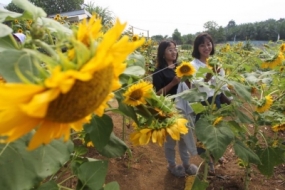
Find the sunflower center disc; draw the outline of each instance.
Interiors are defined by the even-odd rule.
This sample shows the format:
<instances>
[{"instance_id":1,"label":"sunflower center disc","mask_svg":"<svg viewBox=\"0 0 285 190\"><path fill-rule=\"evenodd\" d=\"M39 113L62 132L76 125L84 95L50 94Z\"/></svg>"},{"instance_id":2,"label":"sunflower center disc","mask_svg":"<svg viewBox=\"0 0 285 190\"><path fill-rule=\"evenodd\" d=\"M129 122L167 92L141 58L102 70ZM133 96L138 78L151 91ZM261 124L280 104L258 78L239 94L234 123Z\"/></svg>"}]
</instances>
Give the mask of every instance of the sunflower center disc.
<instances>
[{"instance_id":1,"label":"sunflower center disc","mask_svg":"<svg viewBox=\"0 0 285 190\"><path fill-rule=\"evenodd\" d=\"M69 92L65 94L60 94L59 97L50 103L48 109L46 117L48 119L55 122L66 123L74 122L84 118L96 110L101 104L105 99L107 95L111 92L112 83L113 79L113 71L114 69L112 65L93 74L93 78L89 81L85 81L87 82L77 80Z\"/></svg>"}]
</instances>

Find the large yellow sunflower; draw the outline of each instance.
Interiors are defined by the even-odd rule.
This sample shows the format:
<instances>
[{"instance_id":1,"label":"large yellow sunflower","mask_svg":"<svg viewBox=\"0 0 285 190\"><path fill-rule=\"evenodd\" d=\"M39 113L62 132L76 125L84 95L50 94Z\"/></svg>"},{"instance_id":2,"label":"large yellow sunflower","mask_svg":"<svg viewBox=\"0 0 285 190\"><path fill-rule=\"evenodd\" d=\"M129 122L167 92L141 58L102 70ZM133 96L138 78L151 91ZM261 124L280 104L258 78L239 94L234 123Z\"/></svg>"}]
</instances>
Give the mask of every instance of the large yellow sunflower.
<instances>
[{"instance_id":1,"label":"large yellow sunflower","mask_svg":"<svg viewBox=\"0 0 285 190\"><path fill-rule=\"evenodd\" d=\"M275 132L282 131L280 130L285 130L285 123L279 123L281 124L277 124L271 127L271 129Z\"/></svg>"},{"instance_id":2,"label":"large yellow sunflower","mask_svg":"<svg viewBox=\"0 0 285 190\"><path fill-rule=\"evenodd\" d=\"M172 139L176 140L180 140L180 134L184 134L188 133L188 129L186 125L188 121L186 119L182 118L178 118L173 121L170 125L166 126L161 125L159 122L153 121L151 126L145 126L142 128L135 127L136 131L131 134L130 139L134 145L144 145L148 144L150 140L154 143L157 143L161 147L166 140L166 135L170 135Z\"/></svg>"},{"instance_id":3,"label":"large yellow sunflower","mask_svg":"<svg viewBox=\"0 0 285 190\"><path fill-rule=\"evenodd\" d=\"M191 64L191 63L183 61L176 69L175 71L177 76L180 77L185 77L183 76L187 77L192 76L196 71L195 67Z\"/></svg>"},{"instance_id":4,"label":"large yellow sunflower","mask_svg":"<svg viewBox=\"0 0 285 190\"><path fill-rule=\"evenodd\" d=\"M19 84L6 83L0 86L0 136L6 136L5 142L11 142L24 135L34 129L37 129L29 144L28 149L34 149L43 144L48 144L51 140L63 137L65 141L69 139L70 130L71 128L77 131L82 129L82 124L86 122L92 113L102 115L107 102L112 96L112 92L120 87L119 76L125 69L124 61L129 54L144 43L144 38L135 42L131 42L127 36L120 38L121 34L124 30L125 24L121 24L118 19L114 27L103 35L99 34L101 26L100 20L96 21L92 16L90 24L85 20L79 27L70 41L74 46L74 57L71 62L67 57L59 52L58 66L48 65L51 71L51 75L44 79L42 84Z\"/></svg>"},{"instance_id":5,"label":"large yellow sunflower","mask_svg":"<svg viewBox=\"0 0 285 190\"><path fill-rule=\"evenodd\" d=\"M269 109L273 103L273 100L271 95L268 95L268 97L267 95L263 101L262 105L258 105L256 109L257 112L262 113L268 110L269 110Z\"/></svg>"},{"instance_id":6,"label":"large yellow sunflower","mask_svg":"<svg viewBox=\"0 0 285 190\"><path fill-rule=\"evenodd\" d=\"M267 60L261 64L261 68L268 68L272 69L281 64L282 64L283 60L284 60L284 56L282 52L279 52L279 53L275 55L272 59L268 60Z\"/></svg>"},{"instance_id":7,"label":"large yellow sunflower","mask_svg":"<svg viewBox=\"0 0 285 190\"><path fill-rule=\"evenodd\" d=\"M146 98L152 97L151 96L153 92L153 86L151 83L144 81L142 81L129 87L127 90L123 95L125 98L123 102L131 106L137 106L142 104L146 104Z\"/></svg>"}]
</instances>

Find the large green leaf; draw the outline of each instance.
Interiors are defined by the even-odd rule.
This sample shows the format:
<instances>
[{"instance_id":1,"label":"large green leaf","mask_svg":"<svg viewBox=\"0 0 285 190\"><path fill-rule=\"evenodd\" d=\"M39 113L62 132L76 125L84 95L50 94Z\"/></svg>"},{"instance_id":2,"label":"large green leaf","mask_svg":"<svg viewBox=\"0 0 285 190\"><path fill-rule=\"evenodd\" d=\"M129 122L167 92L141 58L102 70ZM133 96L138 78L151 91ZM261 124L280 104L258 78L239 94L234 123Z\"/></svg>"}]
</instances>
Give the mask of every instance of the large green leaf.
<instances>
[{"instance_id":1,"label":"large green leaf","mask_svg":"<svg viewBox=\"0 0 285 190\"><path fill-rule=\"evenodd\" d=\"M5 21L7 17L16 18L22 16L22 14L14 12L9 11L6 9L0 9L0 22L1 22Z\"/></svg>"},{"instance_id":2,"label":"large green leaf","mask_svg":"<svg viewBox=\"0 0 285 190\"><path fill-rule=\"evenodd\" d=\"M98 150L99 153L104 156L109 158L113 158L122 156L126 151L128 148L126 144L120 139L117 137L116 137L114 133L111 133L110 139L108 143L104 148L102 151Z\"/></svg>"},{"instance_id":3,"label":"large green leaf","mask_svg":"<svg viewBox=\"0 0 285 190\"><path fill-rule=\"evenodd\" d=\"M145 69L139 66L130 66L129 68L128 66L124 72L124 74L130 75L143 76L145 73Z\"/></svg>"},{"instance_id":4,"label":"large green leaf","mask_svg":"<svg viewBox=\"0 0 285 190\"><path fill-rule=\"evenodd\" d=\"M209 185L209 182L202 180L200 180L197 176L194 181L194 183L191 189L184 189L187 190L206 190Z\"/></svg>"},{"instance_id":5,"label":"large green leaf","mask_svg":"<svg viewBox=\"0 0 285 190\"><path fill-rule=\"evenodd\" d=\"M248 147L241 141L238 139L236 139L234 144L233 147L235 151L236 155L244 161L248 163L251 163L260 164L260 160L258 156L259 155L257 155Z\"/></svg>"},{"instance_id":6,"label":"large green leaf","mask_svg":"<svg viewBox=\"0 0 285 190\"><path fill-rule=\"evenodd\" d=\"M32 13L30 14L34 16L31 18L35 19L39 17L46 17L47 15L42 8L36 6L27 0L12 0L12 3L16 5L19 8L25 11L26 12Z\"/></svg>"},{"instance_id":7,"label":"large green leaf","mask_svg":"<svg viewBox=\"0 0 285 190\"><path fill-rule=\"evenodd\" d=\"M12 33L13 30L6 25L5 25L1 23L0 24L0 38L8 35L11 33Z\"/></svg>"},{"instance_id":8,"label":"large green leaf","mask_svg":"<svg viewBox=\"0 0 285 190\"><path fill-rule=\"evenodd\" d=\"M108 161L105 161L102 160L98 161L86 162L81 165L78 170L78 174L77 176L80 181L77 186L77 189L84 190L90 189L91 190L99 190L102 188L105 181L105 177L107 173L108 163Z\"/></svg>"},{"instance_id":9,"label":"large green leaf","mask_svg":"<svg viewBox=\"0 0 285 190\"><path fill-rule=\"evenodd\" d=\"M37 19L37 21L38 24L47 28L52 32L60 32L62 36L63 35L70 35L72 34L72 30L66 27L53 19L49 18L41 18Z\"/></svg>"},{"instance_id":10,"label":"large green leaf","mask_svg":"<svg viewBox=\"0 0 285 190\"><path fill-rule=\"evenodd\" d=\"M115 182L111 182L105 185L103 189L104 190L120 190L120 187L118 183L114 181Z\"/></svg>"},{"instance_id":11,"label":"large green leaf","mask_svg":"<svg viewBox=\"0 0 285 190\"><path fill-rule=\"evenodd\" d=\"M145 60L144 56L139 53L134 53L132 54L128 57L127 62L128 66L138 66L144 69L145 67Z\"/></svg>"},{"instance_id":12,"label":"large green leaf","mask_svg":"<svg viewBox=\"0 0 285 190\"><path fill-rule=\"evenodd\" d=\"M90 123L84 125L84 128L87 134L89 134L90 140L92 140L93 143L95 147L98 151L103 150L104 147L108 144L110 136L112 132L113 128L113 122L111 118L107 115L105 113L102 117L94 116L92 118L90 122Z\"/></svg>"},{"instance_id":13,"label":"large green leaf","mask_svg":"<svg viewBox=\"0 0 285 190\"><path fill-rule=\"evenodd\" d=\"M238 109L236 109L234 110L237 117L240 121L240 123L251 124L253 123L253 120L248 117L248 114L246 114L242 111Z\"/></svg>"},{"instance_id":14,"label":"large green leaf","mask_svg":"<svg viewBox=\"0 0 285 190\"><path fill-rule=\"evenodd\" d=\"M12 41L12 36L10 35L3 37L0 38L0 54L1 56L1 52L2 52L8 49L12 49L15 50L16 48Z\"/></svg>"},{"instance_id":15,"label":"large green leaf","mask_svg":"<svg viewBox=\"0 0 285 190\"><path fill-rule=\"evenodd\" d=\"M170 98L173 98L180 97L185 100L189 102L189 103L200 102L206 100L207 96L208 95L204 92L199 92L197 88L193 88L193 89L186 90L182 92L175 95L170 96Z\"/></svg>"},{"instance_id":16,"label":"large green leaf","mask_svg":"<svg viewBox=\"0 0 285 190\"><path fill-rule=\"evenodd\" d=\"M264 175L268 176L272 176L273 175L274 167L280 164L285 162L285 155L284 149L278 148L268 147L265 149L259 149L258 148L257 153L261 161L261 164L258 165L258 168L260 172Z\"/></svg>"},{"instance_id":17,"label":"large green leaf","mask_svg":"<svg viewBox=\"0 0 285 190\"><path fill-rule=\"evenodd\" d=\"M59 187L58 187L56 182L54 181L49 181L43 184L38 188L35 190L59 190Z\"/></svg>"},{"instance_id":18,"label":"large green leaf","mask_svg":"<svg viewBox=\"0 0 285 190\"><path fill-rule=\"evenodd\" d=\"M26 147L31 136L31 134L29 134L12 143L6 145L4 144L0 144L0 153L1 151L0 160L0 185L1 189L11 189L15 190L30 189L41 182L45 178L56 172L69 160L71 152L73 151L73 143L69 140L66 144L60 140L54 140L49 144L38 148L32 151L27 151Z\"/></svg>"},{"instance_id":19,"label":"large green leaf","mask_svg":"<svg viewBox=\"0 0 285 190\"><path fill-rule=\"evenodd\" d=\"M35 81L34 80L31 76L37 76L37 70L33 63L32 62L32 55L23 51L13 50L5 50L7 51L0 52L0 75L4 77L6 81L11 82L22 82L17 74L16 74L15 70L17 67L20 71L25 77L26 78L31 81Z\"/></svg>"},{"instance_id":20,"label":"large green leaf","mask_svg":"<svg viewBox=\"0 0 285 190\"><path fill-rule=\"evenodd\" d=\"M223 122L219 123L218 126L213 126L206 118L202 118L197 121L195 129L196 133L198 139L204 143L208 150L209 150L216 160L221 157L222 157L228 145L230 144L234 137L234 135L230 128Z\"/></svg>"},{"instance_id":21,"label":"large green leaf","mask_svg":"<svg viewBox=\"0 0 285 190\"><path fill-rule=\"evenodd\" d=\"M249 102L251 101L251 94L247 86L244 85L240 83L233 81L228 81L229 84L232 85L235 91L238 95L240 97Z\"/></svg>"}]
</instances>

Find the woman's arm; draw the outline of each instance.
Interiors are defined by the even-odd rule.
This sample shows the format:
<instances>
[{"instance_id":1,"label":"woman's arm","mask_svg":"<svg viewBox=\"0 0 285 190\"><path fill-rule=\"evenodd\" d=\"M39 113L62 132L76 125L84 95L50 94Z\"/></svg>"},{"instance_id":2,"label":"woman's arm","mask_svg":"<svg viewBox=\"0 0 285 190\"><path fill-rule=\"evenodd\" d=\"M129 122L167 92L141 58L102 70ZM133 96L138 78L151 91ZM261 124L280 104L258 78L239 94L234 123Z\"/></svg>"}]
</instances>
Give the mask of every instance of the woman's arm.
<instances>
[{"instance_id":1,"label":"woman's arm","mask_svg":"<svg viewBox=\"0 0 285 190\"><path fill-rule=\"evenodd\" d=\"M171 82L169 84L157 91L157 95L161 95L161 94L165 95L176 85L180 82L180 77L179 79L176 75Z\"/></svg>"}]
</instances>

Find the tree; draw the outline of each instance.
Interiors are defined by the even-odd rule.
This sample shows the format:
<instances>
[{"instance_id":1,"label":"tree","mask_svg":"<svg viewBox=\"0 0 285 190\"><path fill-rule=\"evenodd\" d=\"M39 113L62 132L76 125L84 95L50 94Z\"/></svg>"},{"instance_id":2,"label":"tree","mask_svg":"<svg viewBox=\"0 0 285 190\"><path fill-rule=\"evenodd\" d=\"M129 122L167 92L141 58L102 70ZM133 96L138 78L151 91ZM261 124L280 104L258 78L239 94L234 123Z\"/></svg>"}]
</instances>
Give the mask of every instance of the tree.
<instances>
[{"instance_id":1,"label":"tree","mask_svg":"<svg viewBox=\"0 0 285 190\"><path fill-rule=\"evenodd\" d=\"M191 34L186 34L188 35L184 35L183 34L182 39L183 44L193 44L193 43L195 39L195 35Z\"/></svg>"},{"instance_id":2,"label":"tree","mask_svg":"<svg viewBox=\"0 0 285 190\"><path fill-rule=\"evenodd\" d=\"M172 33L172 38L178 45L181 44L182 44L182 40L181 33L177 30L179 29L175 29L173 35Z\"/></svg>"},{"instance_id":3,"label":"tree","mask_svg":"<svg viewBox=\"0 0 285 190\"><path fill-rule=\"evenodd\" d=\"M114 22L115 18L113 15L113 12L111 11L107 8L103 8L99 6L97 6L93 3L95 2L89 2L88 4L84 4L85 7L83 8L87 11L92 14L96 14L100 17L102 21L102 25L108 25Z\"/></svg>"},{"instance_id":4,"label":"tree","mask_svg":"<svg viewBox=\"0 0 285 190\"><path fill-rule=\"evenodd\" d=\"M9 3L5 8L8 10L19 13L23 13L23 10L19 8L14 4L13 3Z\"/></svg>"},{"instance_id":5,"label":"tree","mask_svg":"<svg viewBox=\"0 0 285 190\"><path fill-rule=\"evenodd\" d=\"M230 20L228 23L227 28L231 28L236 26L236 24L234 20Z\"/></svg>"},{"instance_id":6,"label":"tree","mask_svg":"<svg viewBox=\"0 0 285 190\"><path fill-rule=\"evenodd\" d=\"M212 37L215 43L220 42L221 42L225 41L226 37L225 36L223 27L219 26L215 21L209 21L204 24L204 28L205 28L207 33L209 33Z\"/></svg>"},{"instance_id":7,"label":"tree","mask_svg":"<svg viewBox=\"0 0 285 190\"><path fill-rule=\"evenodd\" d=\"M84 0L28 0L32 3L37 6L42 8L47 14L48 15L54 14L71 11L77 10L81 9L81 6L84 2ZM23 12L12 3L10 3L6 8L11 11L18 12Z\"/></svg>"}]
</instances>

